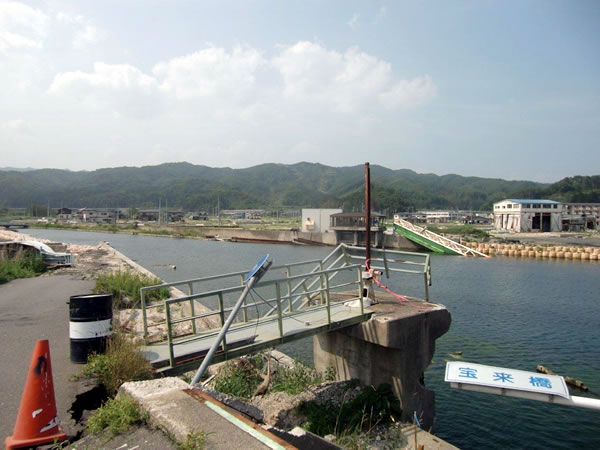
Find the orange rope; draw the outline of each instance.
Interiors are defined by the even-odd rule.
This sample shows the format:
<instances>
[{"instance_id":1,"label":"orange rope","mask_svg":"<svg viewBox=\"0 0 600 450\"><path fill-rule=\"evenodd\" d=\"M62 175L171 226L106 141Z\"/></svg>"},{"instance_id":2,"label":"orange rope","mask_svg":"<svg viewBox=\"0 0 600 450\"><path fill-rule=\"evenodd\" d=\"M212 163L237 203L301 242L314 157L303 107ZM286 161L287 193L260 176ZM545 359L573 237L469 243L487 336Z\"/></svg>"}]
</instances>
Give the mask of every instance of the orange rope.
<instances>
[{"instance_id":1,"label":"orange rope","mask_svg":"<svg viewBox=\"0 0 600 450\"><path fill-rule=\"evenodd\" d=\"M367 258L365 261L365 266L367 270L367 271L371 272L372 278L375 283L381 288L396 298L399 302L400 303L409 301L409 299L394 292L378 280L375 277L370 268L369 261Z\"/></svg>"}]
</instances>

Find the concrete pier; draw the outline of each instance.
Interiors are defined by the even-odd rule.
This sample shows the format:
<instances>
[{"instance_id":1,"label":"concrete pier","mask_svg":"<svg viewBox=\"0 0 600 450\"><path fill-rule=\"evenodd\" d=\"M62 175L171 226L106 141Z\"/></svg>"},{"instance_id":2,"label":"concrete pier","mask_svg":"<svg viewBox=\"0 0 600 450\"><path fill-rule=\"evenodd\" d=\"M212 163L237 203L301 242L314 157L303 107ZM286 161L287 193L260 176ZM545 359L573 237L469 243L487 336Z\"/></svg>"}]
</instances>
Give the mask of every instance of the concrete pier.
<instances>
[{"instance_id":1,"label":"concrete pier","mask_svg":"<svg viewBox=\"0 0 600 450\"><path fill-rule=\"evenodd\" d=\"M370 307L376 311L375 315L368 321L339 330L320 334L313 337L314 355L314 363L317 370L323 371L330 367L335 367L337 380L359 379L362 384L377 386L385 382L391 385L402 406L402 421L412 422L413 412L416 412L423 428L428 430L433 427L435 416L435 393L424 386L424 372L430 363L435 352L435 340L450 330L451 316L447 309L442 305L411 298L401 303L391 295L377 292L377 299L379 303Z\"/></svg>"}]
</instances>

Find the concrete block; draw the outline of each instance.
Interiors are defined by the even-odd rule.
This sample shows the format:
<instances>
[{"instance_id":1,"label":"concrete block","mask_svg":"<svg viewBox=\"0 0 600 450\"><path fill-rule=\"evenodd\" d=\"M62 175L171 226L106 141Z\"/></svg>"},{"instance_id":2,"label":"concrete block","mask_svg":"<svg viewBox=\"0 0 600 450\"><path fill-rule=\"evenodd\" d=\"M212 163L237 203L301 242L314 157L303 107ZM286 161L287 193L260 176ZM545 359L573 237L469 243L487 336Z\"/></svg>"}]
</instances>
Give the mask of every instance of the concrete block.
<instances>
[{"instance_id":1,"label":"concrete block","mask_svg":"<svg viewBox=\"0 0 600 450\"><path fill-rule=\"evenodd\" d=\"M374 306L376 313L369 321L339 330L320 334L313 338L314 363L317 370L323 371L330 367L335 367L337 380L358 379L364 385L372 385L376 387L380 384L387 383L391 385L402 406L403 412L401 420L411 422L414 410L421 419L425 429L429 429L433 426L435 415L434 392L424 388L424 372L430 363L435 350L435 340L448 331L451 320L449 312L441 305L412 300L403 304L393 301L380 299L380 304Z\"/></svg>"}]
</instances>

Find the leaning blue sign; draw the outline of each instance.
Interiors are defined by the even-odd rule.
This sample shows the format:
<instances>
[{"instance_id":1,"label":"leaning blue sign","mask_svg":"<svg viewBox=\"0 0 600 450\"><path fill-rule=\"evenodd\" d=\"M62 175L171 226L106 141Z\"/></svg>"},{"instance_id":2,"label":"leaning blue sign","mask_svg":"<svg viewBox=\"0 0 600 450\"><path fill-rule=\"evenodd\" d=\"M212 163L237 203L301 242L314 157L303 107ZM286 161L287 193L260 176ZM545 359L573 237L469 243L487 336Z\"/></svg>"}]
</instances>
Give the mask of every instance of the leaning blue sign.
<instances>
[{"instance_id":1,"label":"leaning blue sign","mask_svg":"<svg viewBox=\"0 0 600 450\"><path fill-rule=\"evenodd\" d=\"M268 268L270 266L270 262L268 262L269 254L267 254L260 259L256 264L247 274L244 279L244 283L247 283L254 275L259 279Z\"/></svg>"},{"instance_id":2,"label":"leaning blue sign","mask_svg":"<svg viewBox=\"0 0 600 450\"><path fill-rule=\"evenodd\" d=\"M507 368L502 368L459 361L447 362L445 378L445 382L471 384L498 388L509 389L554 395L566 398L571 398L563 377L540 374L535 372L530 372Z\"/></svg>"}]
</instances>

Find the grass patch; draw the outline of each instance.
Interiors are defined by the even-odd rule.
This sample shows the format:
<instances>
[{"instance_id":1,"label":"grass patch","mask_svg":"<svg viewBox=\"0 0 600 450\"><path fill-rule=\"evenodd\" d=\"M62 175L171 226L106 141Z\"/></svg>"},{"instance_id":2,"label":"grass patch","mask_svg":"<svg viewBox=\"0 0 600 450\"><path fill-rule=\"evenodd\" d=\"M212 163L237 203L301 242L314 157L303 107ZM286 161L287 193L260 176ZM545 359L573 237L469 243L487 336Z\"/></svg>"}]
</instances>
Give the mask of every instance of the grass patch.
<instances>
[{"instance_id":1,"label":"grass patch","mask_svg":"<svg viewBox=\"0 0 600 450\"><path fill-rule=\"evenodd\" d=\"M308 430L321 436L334 433L338 438L345 438L352 440L355 433L368 432L376 425L399 421L402 412L399 400L394 396L390 384L382 384L376 389L372 386L366 387L354 400L339 407L331 405L321 405L314 402L304 402L298 406L299 412L307 417L307 421L303 426Z\"/></svg>"},{"instance_id":2,"label":"grass patch","mask_svg":"<svg viewBox=\"0 0 600 450\"><path fill-rule=\"evenodd\" d=\"M147 413L141 411L135 401L129 397L125 396L114 399L109 399L103 406L96 410L90 417L86 425L86 431L93 434L99 434L106 430L113 435L121 434L127 432L132 426L148 421Z\"/></svg>"},{"instance_id":3,"label":"grass patch","mask_svg":"<svg viewBox=\"0 0 600 450\"><path fill-rule=\"evenodd\" d=\"M121 270L110 273L102 274L97 277L96 284L93 292L97 294L112 294L115 308L120 308L122 304L128 307L132 307L140 301L140 288L153 285L162 284L161 280L157 278L152 278L141 274L128 271L119 271ZM144 295L147 301L154 301L169 298L169 292L168 288L161 288L161 289L148 292Z\"/></svg>"},{"instance_id":4,"label":"grass patch","mask_svg":"<svg viewBox=\"0 0 600 450\"><path fill-rule=\"evenodd\" d=\"M440 234L440 233L467 236L471 236L482 239L489 238L489 233L486 231L472 225L446 225L442 226L428 225L427 228L430 231Z\"/></svg>"},{"instance_id":5,"label":"grass patch","mask_svg":"<svg viewBox=\"0 0 600 450\"><path fill-rule=\"evenodd\" d=\"M241 358L237 360L226 363L219 374L215 378L215 390L230 395L241 398L251 398L258 385L263 381L258 372L266 374L266 353L261 353L248 357ZM272 373L268 392L284 392L294 395L301 393L309 386L318 384L335 379L335 373L332 368L323 374L312 368L308 367L295 360L292 368L280 364L275 372L272 367L276 364L272 359L271 364Z\"/></svg>"},{"instance_id":6,"label":"grass patch","mask_svg":"<svg viewBox=\"0 0 600 450\"><path fill-rule=\"evenodd\" d=\"M121 332L116 332L107 341L107 346L105 354L93 354L89 356L88 363L79 376L84 376L97 378L100 383L104 385L109 395L114 396L118 389L124 382L131 381L138 381L152 378L152 369L151 365L143 356L139 350L139 346L134 344Z\"/></svg>"},{"instance_id":7,"label":"grass patch","mask_svg":"<svg viewBox=\"0 0 600 450\"><path fill-rule=\"evenodd\" d=\"M28 278L34 277L46 271L46 267L41 258L33 254L27 254L14 259L0 260L0 284L3 284L15 279Z\"/></svg>"}]
</instances>

